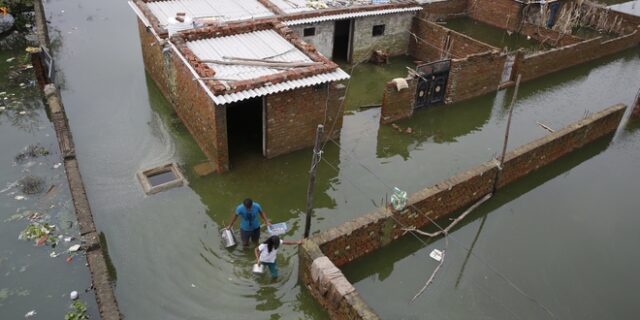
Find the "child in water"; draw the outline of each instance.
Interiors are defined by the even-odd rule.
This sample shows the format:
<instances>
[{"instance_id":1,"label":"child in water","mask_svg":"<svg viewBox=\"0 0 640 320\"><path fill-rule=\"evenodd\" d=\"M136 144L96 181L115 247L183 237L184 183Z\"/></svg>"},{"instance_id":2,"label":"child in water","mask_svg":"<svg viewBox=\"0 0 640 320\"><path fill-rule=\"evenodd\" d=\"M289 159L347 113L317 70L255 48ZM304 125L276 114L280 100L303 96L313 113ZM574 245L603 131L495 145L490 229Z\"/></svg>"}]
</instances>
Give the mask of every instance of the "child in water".
<instances>
[{"instance_id":1,"label":"child in water","mask_svg":"<svg viewBox=\"0 0 640 320\"><path fill-rule=\"evenodd\" d=\"M271 236L265 241L255 248L256 263L265 265L269 268L272 278L274 279L278 277L278 271L277 266L275 262L278 248L282 244L290 245L294 245L301 244L303 240L293 241L282 240L276 235Z\"/></svg>"}]
</instances>

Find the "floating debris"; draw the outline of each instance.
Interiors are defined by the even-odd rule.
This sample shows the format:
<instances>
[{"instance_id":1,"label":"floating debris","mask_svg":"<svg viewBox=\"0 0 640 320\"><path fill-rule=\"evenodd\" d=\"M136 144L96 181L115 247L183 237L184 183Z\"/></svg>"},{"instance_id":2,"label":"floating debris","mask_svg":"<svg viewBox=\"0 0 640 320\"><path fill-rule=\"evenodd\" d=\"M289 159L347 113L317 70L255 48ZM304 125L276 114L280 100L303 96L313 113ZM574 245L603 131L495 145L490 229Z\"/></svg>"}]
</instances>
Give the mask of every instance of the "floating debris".
<instances>
[{"instance_id":1,"label":"floating debris","mask_svg":"<svg viewBox=\"0 0 640 320\"><path fill-rule=\"evenodd\" d=\"M23 193L31 195L32 194L36 194L40 193L44 190L45 182L43 178L35 176L29 175L20 180L19 184Z\"/></svg>"},{"instance_id":2,"label":"floating debris","mask_svg":"<svg viewBox=\"0 0 640 320\"><path fill-rule=\"evenodd\" d=\"M77 245L74 245L70 247L69 246L68 252L76 252L80 249L80 245L79 244L75 244Z\"/></svg>"},{"instance_id":3,"label":"floating debris","mask_svg":"<svg viewBox=\"0 0 640 320\"><path fill-rule=\"evenodd\" d=\"M36 315L37 314L36 310L32 310L30 311L25 314L25 318L30 318Z\"/></svg>"},{"instance_id":4,"label":"floating debris","mask_svg":"<svg viewBox=\"0 0 640 320\"><path fill-rule=\"evenodd\" d=\"M70 294L70 299L73 300L77 300L79 296L78 292L76 291L72 291Z\"/></svg>"},{"instance_id":5,"label":"floating debris","mask_svg":"<svg viewBox=\"0 0 640 320\"><path fill-rule=\"evenodd\" d=\"M26 197L21 195L18 195L13 198L16 200L22 200L26 199Z\"/></svg>"},{"instance_id":6,"label":"floating debris","mask_svg":"<svg viewBox=\"0 0 640 320\"><path fill-rule=\"evenodd\" d=\"M37 158L37 157L49 155L49 151L45 148L42 146L38 144L33 144L35 145L29 145L21 152L14 157L15 161L20 163L23 162L28 159L33 158Z\"/></svg>"},{"instance_id":7,"label":"floating debris","mask_svg":"<svg viewBox=\"0 0 640 320\"><path fill-rule=\"evenodd\" d=\"M16 58L15 57L11 57L11 58L6 59L6 62L11 62L15 60Z\"/></svg>"},{"instance_id":8,"label":"floating debris","mask_svg":"<svg viewBox=\"0 0 640 320\"><path fill-rule=\"evenodd\" d=\"M41 245L48 244L54 247L57 241L56 237L52 234L56 226L45 223L34 222L28 225L20 234L18 238L21 240L26 240L35 241L36 245Z\"/></svg>"},{"instance_id":9,"label":"floating debris","mask_svg":"<svg viewBox=\"0 0 640 320\"><path fill-rule=\"evenodd\" d=\"M55 169L60 168L58 167L62 166L62 163L57 163L52 167Z\"/></svg>"}]
</instances>

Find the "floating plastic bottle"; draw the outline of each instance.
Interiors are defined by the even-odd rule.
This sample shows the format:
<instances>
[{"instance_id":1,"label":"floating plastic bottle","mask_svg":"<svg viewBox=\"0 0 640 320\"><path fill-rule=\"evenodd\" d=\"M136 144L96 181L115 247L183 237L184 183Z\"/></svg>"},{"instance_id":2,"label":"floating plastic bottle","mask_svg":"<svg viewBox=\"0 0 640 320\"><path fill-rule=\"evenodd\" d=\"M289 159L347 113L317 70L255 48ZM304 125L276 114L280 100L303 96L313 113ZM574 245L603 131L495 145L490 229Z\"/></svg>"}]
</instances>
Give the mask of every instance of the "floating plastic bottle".
<instances>
[{"instance_id":1,"label":"floating plastic bottle","mask_svg":"<svg viewBox=\"0 0 640 320\"><path fill-rule=\"evenodd\" d=\"M391 197L391 201L392 207L396 210L400 210L404 209L407 203L408 198L407 196L407 192L400 189L396 187L394 187L394 193Z\"/></svg>"}]
</instances>

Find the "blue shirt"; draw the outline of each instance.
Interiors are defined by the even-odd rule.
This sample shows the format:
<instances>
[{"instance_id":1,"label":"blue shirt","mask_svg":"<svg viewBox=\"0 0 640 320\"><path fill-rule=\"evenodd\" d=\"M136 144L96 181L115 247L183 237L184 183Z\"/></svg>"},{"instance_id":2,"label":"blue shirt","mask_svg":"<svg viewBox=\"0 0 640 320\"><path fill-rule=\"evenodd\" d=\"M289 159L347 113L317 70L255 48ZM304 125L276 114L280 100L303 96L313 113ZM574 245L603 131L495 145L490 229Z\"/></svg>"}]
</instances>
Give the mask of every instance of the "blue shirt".
<instances>
[{"instance_id":1,"label":"blue shirt","mask_svg":"<svg viewBox=\"0 0 640 320\"><path fill-rule=\"evenodd\" d=\"M236 214L241 217L240 224L240 229L246 231L252 231L260 227L260 223L258 217L261 212L262 212L261 208L259 204L254 201L252 206L249 210L241 203L236 209Z\"/></svg>"}]
</instances>

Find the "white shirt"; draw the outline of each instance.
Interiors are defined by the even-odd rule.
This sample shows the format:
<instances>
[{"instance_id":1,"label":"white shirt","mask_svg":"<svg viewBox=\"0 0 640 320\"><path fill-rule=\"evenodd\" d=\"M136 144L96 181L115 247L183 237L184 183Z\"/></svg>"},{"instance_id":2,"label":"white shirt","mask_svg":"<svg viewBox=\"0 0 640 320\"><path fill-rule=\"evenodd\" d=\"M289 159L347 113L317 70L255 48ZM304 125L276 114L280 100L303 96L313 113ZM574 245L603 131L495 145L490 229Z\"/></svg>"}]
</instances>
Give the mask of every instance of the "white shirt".
<instances>
[{"instance_id":1,"label":"white shirt","mask_svg":"<svg viewBox=\"0 0 640 320\"><path fill-rule=\"evenodd\" d=\"M277 251L278 250L274 248L269 252L267 244L261 243L258 247L258 251L260 252L259 261L261 262L274 263L276 259ZM283 240L280 240L280 245L282 245Z\"/></svg>"}]
</instances>

